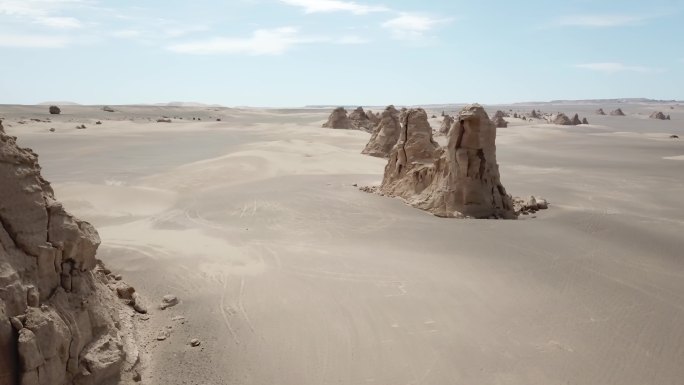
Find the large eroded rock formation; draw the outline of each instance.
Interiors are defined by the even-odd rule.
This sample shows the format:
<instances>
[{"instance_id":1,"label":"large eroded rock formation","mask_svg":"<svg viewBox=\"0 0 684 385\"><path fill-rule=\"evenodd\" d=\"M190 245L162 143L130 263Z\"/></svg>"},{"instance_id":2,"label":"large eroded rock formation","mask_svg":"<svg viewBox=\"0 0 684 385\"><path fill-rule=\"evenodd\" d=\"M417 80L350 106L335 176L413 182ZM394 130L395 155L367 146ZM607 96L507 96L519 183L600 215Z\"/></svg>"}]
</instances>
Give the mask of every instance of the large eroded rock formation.
<instances>
[{"instance_id":1,"label":"large eroded rock formation","mask_svg":"<svg viewBox=\"0 0 684 385\"><path fill-rule=\"evenodd\" d=\"M0 385L23 385L102 384L117 383L122 370L130 370L136 365L138 358L130 328L132 311L121 303L107 286L110 282L94 256L101 240L93 226L70 215L55 198L51 185L42 178L36 154L30 150L18 147L15 138L6 135L0 121Z\"/></svg>"},{"instance_id":2,"label":"large eroded rock formation","mask_svg":"<svg viewBox=\"0 0 684 385\"><path fill-rule=\"evenodd\" d=\"M349 119L353 128L366 131L372 131L374 126L373 122L370 119L362 107L358 107L349 115Z\"/></svg>"},{"instance_id":3,"label":"large eroded rock formation","mask_svg":"<svg viewBox=\"0 0 684 385\"><path fill-rule=\"evenodd\" d=\"M496 156L496 128L483 108L476 103L465 107L456 118L456 122L448 134L448 144L446 148L440 148L433 140L426 113L421 109L413 109L407 112L399 141L393 149L386 168L380 192L385 195L400 197L413 206L443 217L504 218L516 218L512 200L501 183Z\"/></svg>"},{"instance_id":4,"label":"large eroded rock formation","mask_svg":"<svg viewBox=\"0 0 684 385\"><path fill-rule=\"evenodd\" d=\"M346 109L342 107L338 107L332 112L327 121L321 126L325 128L340 129L349 129L353 128L351 121L348 116Z\"/></svg>"},{"instance_id":5,"label":"large eroded rock formation","mask_svg":"<svg viewBox=\"0 0 684 385\"><path fill-rule=\"evenodd\" d=\"M395 146L399 139L401 130L401 124L399 118L400 113L393 105L389 105L382 114L381 118L374 131L370 139L362 153L368 155L385 158L388 158L393 147Z\"/></svg>"},{"instance_id":6,"label":"large eroded rock formation","mask_svg":"<svg viewBox=\"0 0 684 385\"><path fill-rule=\"evenodd\" d=\"M444 114L446 115L443 115L443 119L438 133L447 135L452 126L454 122L454 118L449 115Z\"/></svg>"}]
</instances>

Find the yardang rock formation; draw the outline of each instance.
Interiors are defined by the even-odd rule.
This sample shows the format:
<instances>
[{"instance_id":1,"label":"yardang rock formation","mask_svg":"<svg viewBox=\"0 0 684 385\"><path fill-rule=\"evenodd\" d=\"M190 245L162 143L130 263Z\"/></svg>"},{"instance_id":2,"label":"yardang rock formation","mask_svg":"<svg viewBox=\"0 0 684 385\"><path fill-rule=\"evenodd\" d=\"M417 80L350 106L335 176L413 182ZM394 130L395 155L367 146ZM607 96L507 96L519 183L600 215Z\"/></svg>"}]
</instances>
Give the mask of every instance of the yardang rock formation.
<instances>
[{"instance_id":1,"label":"yardang rock formation","mask_svg":"<svg viewBox=\"0 0 684 385\"><path fill-rule=\"evenodd\" d=\"M132 334L132 310L121 303L107 285L112 284L94 256L101 241L97 232L90 224L71 216L55 198L50 184L42 179L36 153L16 146L16 138L6 135L0 123L0 385L57 385L76 384L80 385L116 383L122 371L130 370L139 362Z\"/></svg>"},{"instance_id":2,"label":"yardang rock formation","mask_svg":"<svg viewBox=\"0 0 684 385\"><path fill-rule=\"evenodd\" d=\"M401 130L401 124L399 118L400 113L393 105L389 105L382 114L381 118L364 150L361 153L377 157L388 158L393 147L395 146L399 139Z\"/></svg>"},{"instance_id":3,"label":"yardang rock formation","mask_svg":"<svg viewBox=\"0 0 684 385\"><path fill-rule=\"evenodd\" d=\"M325 128L342 129L352 129L352 123L348 117L346 109L339 107L334 110L329 117L327 122L321 126Z\"/></svg>"},{"instance_id":4,"label":"yardang rock formation","mask_svg":"<svg viewBox=\"0 0 684 385\"><path fill-rule=\"evenodd\" d=\"M456 123L448 134L448 144L446 148L440 148L433 140L426 113L421 109L413 109L407 112L399 141L392 151L389 162L386 167L380 193L389 196L400 197L413 206L443 217L502 218L512 219L516 218L512 200L501 183L496 158L496 128L483 108L476 103L465 107L456 118Z\"/></svg>"}]
</instances>

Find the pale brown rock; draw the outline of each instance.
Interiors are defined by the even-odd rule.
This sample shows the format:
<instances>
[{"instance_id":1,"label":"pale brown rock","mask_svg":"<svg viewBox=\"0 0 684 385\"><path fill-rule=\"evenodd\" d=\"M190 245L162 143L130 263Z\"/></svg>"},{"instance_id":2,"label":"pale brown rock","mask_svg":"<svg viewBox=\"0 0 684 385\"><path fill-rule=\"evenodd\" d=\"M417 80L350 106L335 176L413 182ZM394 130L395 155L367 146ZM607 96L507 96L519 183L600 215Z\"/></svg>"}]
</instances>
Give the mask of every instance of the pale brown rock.
<instances>
[{"instance_id":1,"label":"pale brown rock","mask_svg":"<svg viewBox=\"0 0 684 385\"><path fill-rule=\"evenodd\" d=\"M49 113L52 114L57 115L61 113L61 109L57 106L50 106L49 109Z\"/></svg>"},{"instance_id":2,"label":"pale brown rock","mask_svg":"<svg viewBox=\"0 0 684 385\"><path fill-rule=\"evenodd\" d=\"M507 128L508 124L508 122L500 116L493 119L493 121L494 125L498 128Z\"/></svg>"},{"instance_id":3,"label":"pale brown rock","mask_svg":"<svg viewBox=\"0 0 684 385\"><path fill-rule=\"evenodd\" d=\"M585 116L582 120L582 124L589 124L589 123L586 117Z\"/></svg>"},{"instance_id":4,"label":"pale brown rock","mask_svg":"<svg viewBox=\"0 0 684 385\"><path fill-rule=\"evenodd\" d=\"M624 112L619 108L615 110L610 112L610 115L613 116L625 116Z\"/></svg>"},{"instance_id":5,"label":"pale brown rock","mask_svg":"<svg viewBox=\"0 0 684 385\"><path fill-rule=\"evenodd\" d=\"M123 327L119 314L125 314L126 308L102 282L107 280L96 266L95 254L101 240L92 226L70 215L55 198L51 187L41 176L36 154L30 150L18 147L15 138L6 135L0 122L0 385L35 384L74 384L85 385L116 382L128 351L122 348L121 339L132 330ZM96 341L106 336L111 341L108 358L93 353L98 349Z\"/></svg>"},{"instance_id":6,"label":"pale brown rock","mask_svg":"<svg viewBox=\"0 0 684 385\"><path fill-rule=\"evenodd\" d=\"M649 118L653 119L662 120L668 120L666 115L663 113L659 111L655 112L654 110L654 112L650 114Z\"/></svg>"},{"instance_id":7,"label":"pale brown rock","mask_svg":"<svg viewBox=\"0 0 684 385\"><path fill-rule=\"evenodd\" d=\"M540 118L540 114L535 110L533 109L530 115L531 118L534 118L539 119Z\"/></svg>"},{"instance_id":8,"label":"pale brown rock","mask_svg":"<svg viewBox=\"0 0 684 385\"><path fill-rule=\"evenodd\" d=\"M573 124L571 120L563 113L558 113L555 118L554 117L553 123L559 125L571 125Z\"/></svg>"},{"instance_id":9,"label":"pale brown rock","mask_svg":"<svg viewBox=\"0 0 684 385\"><path fill-rule=\"evenodd\" d=\"M572 119L571 121L571 125L578 125L582 124L582 122L579 117L578 114L575 114Z\"/></svg>"},{"instance_id":10,"label":"pale brown rock","mask_svg":"<svg viewBox=\"0 0 684 385\"><path fill-rule=\"evenodd\" d=\"M393 150L386 168L380 191L383 195L400 197L413 206L443 217L504 218L515 218L512 201L501 184L500 180L495 147L496 128L480 105L474 104L465 107L456 118L456 122L448 134L448 146L444 149L439 147L432 139L423 110L411 110L407 115L407 123L404 127L401 138Z\"/></svg>"},{"instance_id":11,"label":"pale brown rock","mask_svg":"<svg viewBox=\"0 0 684 385\"><path fill-rule=\"evenodd\" d=\"M362 153L368 155L385 158L389 157L391 151L399 139L401 128L401 124L399 118L399 111L396 110L394 106L389 105L382 114L380 121L376 127L370 139Z\"/></svg>"},{"instance_id":12,"label":"pale brown rock","mask_svg":"<svg viewBox=\"0 0 684 385\"><path fill-rule=\"evenodd\" d=\"M349 119L353 128L366 131L371 131L373 128L373 124L362 107L358 107L349 115Z\"/></svg>"},{"instance_id":13,"label":"pale brown rock","mask_svg":"<svg viewBox=\"0 0 684 385\"><path fill-rule=\"evenodd\" d=\"M447 135L452 126L454 122L454 118L449 115L443 115L443 119L441 124L440 126L439 133Z\"/></svg>"},{"instance_id":14,"label":"pale brown rock","mask_svg":"<svg viewBox=\"0 0 684 385\"><path fill-rule=\"evenodd\" d=\"M596 114L599 115L606 115L606 114L602 108L598 108L600 109L596 110Z\"/></svg>"},{"instance_id":15,"label":"pale brown rock","mask_svg":"<svg viewBox=\"0 0 684 385\"><path fill-rule=\"evenodd\" d=\"M338 107L333 111L329 117L327 122L321 126L325 128L340 129L349 129L353 128L352 124L347 114L347 110L342 107Z\"/></svg>"}]
</instances>

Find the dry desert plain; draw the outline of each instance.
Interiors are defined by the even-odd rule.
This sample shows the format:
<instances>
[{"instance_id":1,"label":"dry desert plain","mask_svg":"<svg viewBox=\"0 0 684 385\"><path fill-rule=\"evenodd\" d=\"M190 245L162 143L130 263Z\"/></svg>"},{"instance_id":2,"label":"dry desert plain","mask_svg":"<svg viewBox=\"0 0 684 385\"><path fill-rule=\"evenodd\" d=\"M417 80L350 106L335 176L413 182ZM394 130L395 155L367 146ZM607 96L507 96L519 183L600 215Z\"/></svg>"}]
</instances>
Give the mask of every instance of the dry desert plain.
<instances>
[{"instance_id":1,"label":"dry desert plain","mask_svg":"<svg viewBox=\"0 0 684 385\"><path fill-rule=\"evenodd\" d=\"M565 104L486 106L490 115L496 110L563 112L587 117L591 125L564 126L510 119L509 127L498 129L497 144L502 183L513 196L543 196L551 208L515 221L440 219L393 199L362 192L355 186L379 185L387 161L359 154L371 135L362 131L321 129L331 109L235 109L212 107L115 106L113 113L94 106L62 106L62 115L49 115L47 106L0 106L5 129L39 154L44 177L53 183L57 198L73 213L95 225L103 241L97 255L150 302L150 319L140 321L144 359L143 384L363 385L417 384L566 384L684 384L684 139L670 139L671 134L684 138L684 106L675 104ZM181 304L163 311L155 307L165 293L179 296ZM620 106L627 117L597 116L593 111L600 107L608 112ZM429 114L456 113L460 106L429 108ZM647 119L655 109L671 115L671 121ZM160 342L155 338L161 330L170 330L170 337ZM202 341L198 348L187 344L192 337ZM156 123L163 115L173 119L171 123ZM429 121L437 130L440 118Z\"/></svg>"}]
</instances>

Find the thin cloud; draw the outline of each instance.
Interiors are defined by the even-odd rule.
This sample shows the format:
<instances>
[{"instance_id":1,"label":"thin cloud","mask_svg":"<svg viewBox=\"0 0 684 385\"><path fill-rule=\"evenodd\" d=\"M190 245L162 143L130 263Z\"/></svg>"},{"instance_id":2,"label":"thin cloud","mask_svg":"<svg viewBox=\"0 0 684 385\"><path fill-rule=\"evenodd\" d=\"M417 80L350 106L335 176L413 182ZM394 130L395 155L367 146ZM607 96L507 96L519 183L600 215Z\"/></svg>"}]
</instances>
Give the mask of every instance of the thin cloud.
<instances>
[{"instance_id":1,"label":"thin cloud","mask_svg":"<svg viewBox=\"0 0 684 385\"><path fill-rule=\"evenodd\" d=\"M0 15L6 16L21 20L26 20L32 23L58 29L73 29L83 27L83 23L79 20L73 17L62 16L60 13L71 8L86 4L85 0L0 0Z\"/></svg>"},{"instance_id":2,"label":"thin cloud","mask_svg":"<svg viewBox=\"0 0 684 385\"><path fill-rule=\"evenodd\" d=\"M429 16L409 13L401 13L399 16L382 23L382 27L390 30L393 36L398 39L407 40L417 40L422 38L431 30L439 25L452 21L454 19L446 18L434 18Z\"/></svg>"},{"instance_id":3,"label":"thin cloud","mask_svg":"<svg viewBox=\"0 0 684 385\"><path fill-rule=\"evenodd\" d=\"M309 14L314 13L327 13L344 11L359 15L369 14L375 12L387 12L389 9L383 6L376 6L358 3L353 1L331 0L280 0L280 2L289 5L303 8L305 13Z\"/></svg>"},{"instance_id":4,"label":"thin cloud","mask_svg":"<svg viewBox=\"0 0 684 385\"><path fill-rule=\"evenodd\" d=\"M573 15L564 17L556 20L554 24L555 26L564 27L576 27L603 28L641 25L653 16L644 16L617 14L606 14L602 15Z\"/></svg>"},{"instance_id":5,"label":"thin cloud","mask_svg":"<svg viewBox=\"0 0 684 385\"><path fill-rule=\"evenodd\" d=\"M167 47L169 50L177 53L202 55L217 54L236 54L259 55L279 55L284 53L299 45L315 43L328 40L323 38L314 38L302 36L297 28L291 27L285 27L274 29L263 29L257 30L249 37L244 38L224 37L218 37L190 42L171 45Z\"/></svg>"},{"instance_id":6,"label":"thin cloud","mask_svg":"<svg viewBox=\"0 0 684 385\"><path fill-rule=\"evenodd\" d=\"M574 66L578 68L600 72L612 74L612 73L625 72L638 72L642 73L657 72L661 71L659 69L641 66L634 66L626 65L622 63L612 62L602 62L600 63L592 63L578 64Z\"/></svg>"},{"instance_id":7,"label":"thin cloud","mask_svg":"<svg viewBox=\"0 0 684 385\"><path fill-rule=\"evenodd\" d=\"M360 36L352 35L347 35L349 36L344 36L340 38L336 41L338 44L347 45L358 45L367 44L371 42L369 39Z\"/></svg>"},{"instance_id":8,"label":"thin cloud","mask_svg":"<svg viewBox=\"0 0 684 385\"><path fill-rule=\"evenodd\" d=\"M69 45L72 42L66 37L48 35L22 35L10 34L8 35L0 35L0 47L13 48L63 48Z\"/></svg>"}]
</instances>

